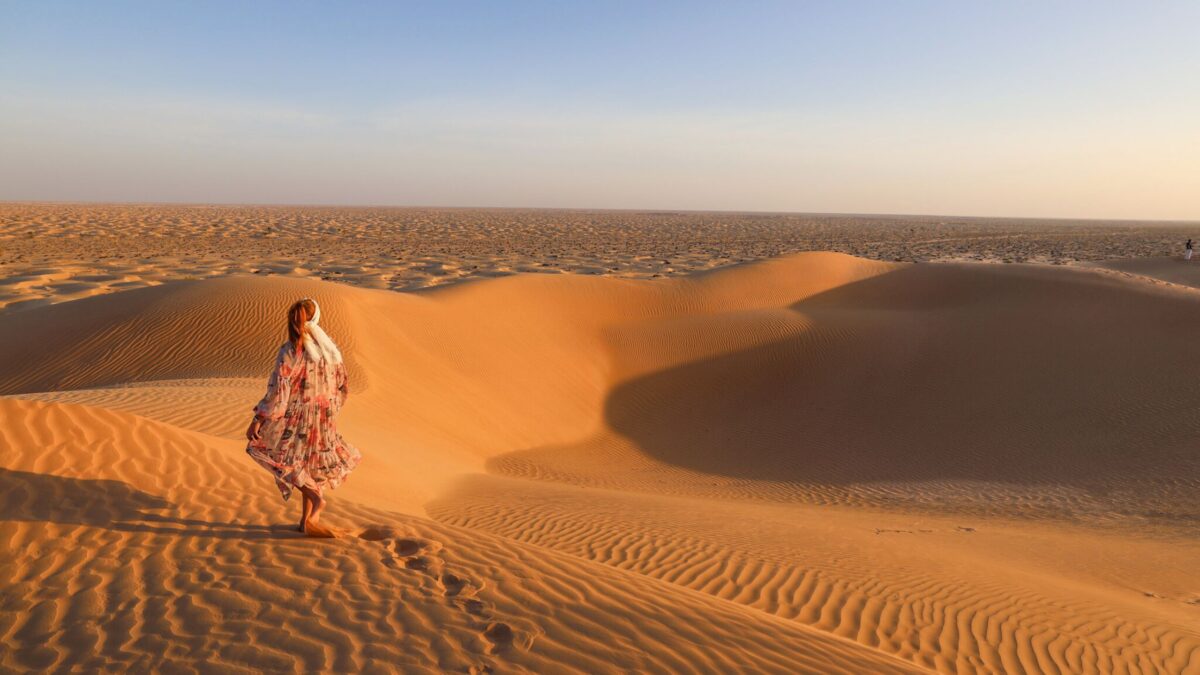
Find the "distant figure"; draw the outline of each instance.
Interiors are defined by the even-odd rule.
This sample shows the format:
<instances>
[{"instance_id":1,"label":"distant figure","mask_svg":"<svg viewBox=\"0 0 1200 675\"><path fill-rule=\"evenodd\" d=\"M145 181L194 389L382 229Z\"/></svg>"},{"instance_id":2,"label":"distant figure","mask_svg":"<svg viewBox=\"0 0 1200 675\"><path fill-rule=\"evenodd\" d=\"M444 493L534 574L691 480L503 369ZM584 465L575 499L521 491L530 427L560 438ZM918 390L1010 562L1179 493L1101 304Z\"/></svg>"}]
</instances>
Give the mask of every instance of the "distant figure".
<instances>
[{"instance_id":1,"label":"distant figure","mask_svg":"<svg viewBox=\"0 0 1200 675\"><path fill-rule=\"evenodd\" d=\"M287 311L288 340L280 347L265 395L254 409L254 417L246 431L248 455L272 473L285 502L296 487L303 494L303 507L298 530L320 536L333 536L329 529L317 526L321 512L325 507L324 490L338 487L362 459L360 453L342 439L335 426L335 418L347 398L347 373L339 348L319 326L320 310L315 300L304 298L294 303Z\"/></svg>"},{"instance_id":2,"label":"distant figure","mask_svg":"<svg viewBox=\"0 0 1200 675\"><path fill-rule=\"evenodd\" d=\"M1185 261L1191 261L1193 254L1193 241L1189 238L1185 244Z\"/></svg>"}]
</instances>

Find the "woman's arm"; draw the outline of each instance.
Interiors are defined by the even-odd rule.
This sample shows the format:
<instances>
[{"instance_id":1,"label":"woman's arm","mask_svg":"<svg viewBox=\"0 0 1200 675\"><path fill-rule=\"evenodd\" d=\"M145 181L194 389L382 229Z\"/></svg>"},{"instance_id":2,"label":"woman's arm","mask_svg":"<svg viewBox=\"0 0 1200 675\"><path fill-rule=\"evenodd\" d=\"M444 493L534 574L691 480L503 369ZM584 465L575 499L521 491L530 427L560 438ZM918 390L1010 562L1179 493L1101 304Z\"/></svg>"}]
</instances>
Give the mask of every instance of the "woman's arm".
<instances>
[{"instance_id":1,"label":"woman's arm","mask_svg":"<svg viewBox=\"0 0 1200 675\"><path fill-rule=\"evenodd\" d=\"M340 410L348 396L348 373L343 363L338 363L335 370L335 383L336 387L335 396L335 410Z\"/></svg>"},{"instance_id":2,"label":"woman's arm","mask_svg":"<svg viewBox=\"0 0 1200 675\"><path fill-rule=\"evenodd\" d=\"M263 421L264 420L256 415L252 420L246 432L246 436L249 441L259 440L260 436L260 432Z\"/></svg>"},{"instance_id":3,"label":"woman's arm","mask_svg":"<svg viewBox=\"0 0 1200 675\"><path fill-rule=\"evenodd\" d=\"M269 379L266 394L254 408L255 420L264 420L281 418L285 414L289 398L293 371L293 365L288 357L287 346L281 348L277 357L274 369Z\"/></svg>"}]
</instances>

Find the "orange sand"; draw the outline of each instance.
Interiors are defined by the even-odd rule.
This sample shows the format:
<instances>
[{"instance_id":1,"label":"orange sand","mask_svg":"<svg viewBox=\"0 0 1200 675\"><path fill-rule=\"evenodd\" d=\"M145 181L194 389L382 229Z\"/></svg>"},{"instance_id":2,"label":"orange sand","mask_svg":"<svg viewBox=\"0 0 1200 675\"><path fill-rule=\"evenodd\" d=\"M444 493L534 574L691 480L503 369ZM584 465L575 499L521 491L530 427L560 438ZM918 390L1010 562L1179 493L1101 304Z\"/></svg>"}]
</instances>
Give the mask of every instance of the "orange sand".
<instances>
[{"instance_id":1,"label":"orange sand","mask_svg":"<svg viewBox=\"0 0 1200 675\"><path fill-rule=\"evenodd\" d=\"M1200 294L1177 279L1174 260L1145 261L1135 273L1049 266L885 263L829 253L811 253L654 281L571 275L516 275L411 295L292 277L235 275L127 290L0 314L0 532L5 579L0 602L0 669L145 669L469 672L1200 672L1200 413L1200 363L1190 357L1200 326ZM281 504L268 476L243 455L240 435L264 384L289 300L306 294L321 302L324 325L346 353L353 382L341 429L366 455L362 467L333 497L327 523L353 536L319 541L288 532L298 508Z\"/></svg>"}]
</instances>

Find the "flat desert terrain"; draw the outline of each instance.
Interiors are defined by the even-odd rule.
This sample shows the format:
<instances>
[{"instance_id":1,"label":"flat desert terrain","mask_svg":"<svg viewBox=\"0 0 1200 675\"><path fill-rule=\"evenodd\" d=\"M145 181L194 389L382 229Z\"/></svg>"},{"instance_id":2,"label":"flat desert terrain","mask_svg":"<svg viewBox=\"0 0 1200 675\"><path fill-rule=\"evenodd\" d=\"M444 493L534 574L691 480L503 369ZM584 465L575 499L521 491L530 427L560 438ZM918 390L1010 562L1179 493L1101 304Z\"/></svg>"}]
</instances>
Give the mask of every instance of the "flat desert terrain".
<instances>
[{"instance_id":1,"label":"flat desert terrain","mask_svg":"<svg viewBox=\"0 0 1200 675\"><path fill-rule=\"evenodd\" d=\"M0 204L0 671L343 672L1200 673L1200 259L1185 264L1178 254L1200 224L817 215L511 210ZM304 295L320 301L323 325L347 356L351 393L338 425L365 457L322 518L343 536L317 540L292 531L299 507L283 503L268 474L246 457L244 431L284 335L284 309Z\"/></svg>"}]
</instances>

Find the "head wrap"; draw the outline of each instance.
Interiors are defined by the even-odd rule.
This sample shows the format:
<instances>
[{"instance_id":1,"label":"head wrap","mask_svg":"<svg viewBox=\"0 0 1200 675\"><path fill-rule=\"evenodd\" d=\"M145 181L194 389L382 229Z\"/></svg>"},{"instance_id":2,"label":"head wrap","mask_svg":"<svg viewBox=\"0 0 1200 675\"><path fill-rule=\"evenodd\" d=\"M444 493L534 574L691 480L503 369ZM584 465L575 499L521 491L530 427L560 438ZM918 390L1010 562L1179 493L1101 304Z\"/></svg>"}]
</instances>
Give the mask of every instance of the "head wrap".
<instances>
[{"instance_id":1,"label":"head wrap","mask_svg":"<svg viewBox=\"0 0 1200 675\"><path fill-rule=\"evenodd\" d=\"M311 360L316 361L323 359L331 363L341 363L343 357L337 346L319 325L320 313L320 306L313 298L302 298L313 303L315 309L312 318L306 322L306 329L310 339L304 341L305 352Z\"/></svg>"}]
</instances>

